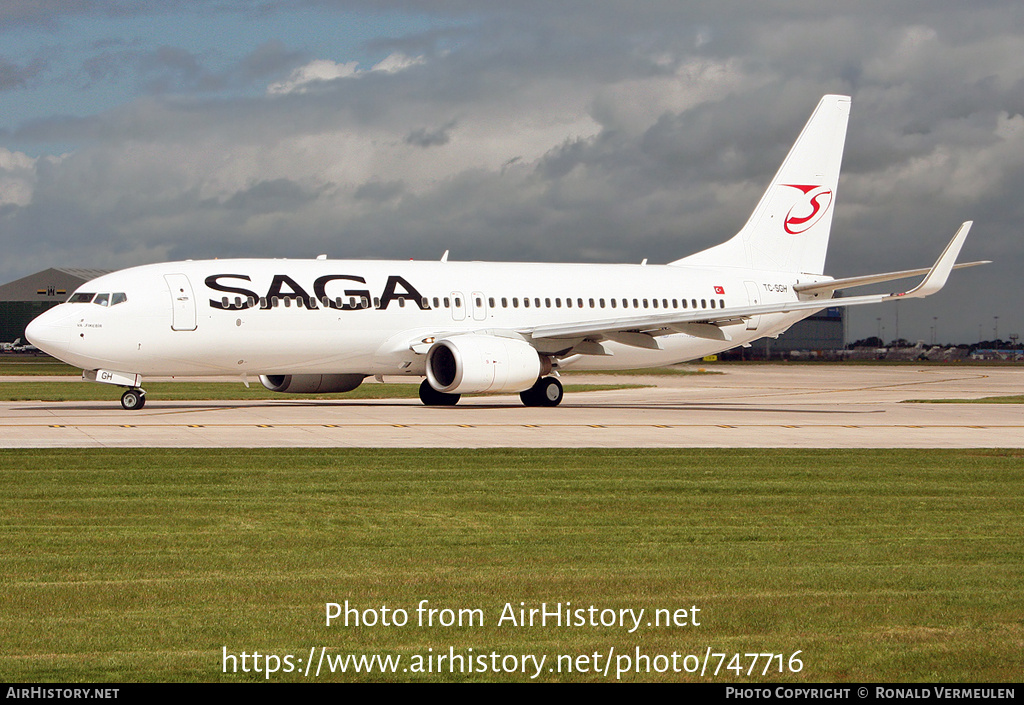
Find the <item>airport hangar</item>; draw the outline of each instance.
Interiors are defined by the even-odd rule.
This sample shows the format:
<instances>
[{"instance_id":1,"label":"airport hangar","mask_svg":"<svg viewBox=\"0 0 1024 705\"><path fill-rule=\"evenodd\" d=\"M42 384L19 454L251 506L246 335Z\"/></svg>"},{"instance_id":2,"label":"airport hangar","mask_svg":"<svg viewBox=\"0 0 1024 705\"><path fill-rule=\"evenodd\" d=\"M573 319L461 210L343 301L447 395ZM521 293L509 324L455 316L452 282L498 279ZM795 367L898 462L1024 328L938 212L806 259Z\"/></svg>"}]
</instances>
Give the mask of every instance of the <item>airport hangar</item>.
<instances>
[{"instance_id":1,"label":"airport hangar","mask_svg":"<svg viewBox=\"0 0 1024 705\"><path fill-rule=\"evenodd\" d=\"M84 283L110 271L104 270L77 268L51 268L0 286L0 342L12 342L20 338L23 344L27 342L25 338L25 329L29 322L44 311L66 301L72 292Z\"/></svg>"},{"instance_id":2,"label":"airport hangar","mask_svg":"<svg viewBox=\"0 0 1024 705\"><path fill-rule=\"evenodd\" d=\"M111 271L85 268L51 268L0 286L0 342L12 342L19 338L25 343L25 329L29 322L44 311L66 301L71 294L84 283ZM777 339L759 339L747 350L731 351L724 356L760 360L783 356L794 350L814 351L839 350L845 346L845 308L833 307L819 312L799 322Z\"/></svg>"}]
</instances>

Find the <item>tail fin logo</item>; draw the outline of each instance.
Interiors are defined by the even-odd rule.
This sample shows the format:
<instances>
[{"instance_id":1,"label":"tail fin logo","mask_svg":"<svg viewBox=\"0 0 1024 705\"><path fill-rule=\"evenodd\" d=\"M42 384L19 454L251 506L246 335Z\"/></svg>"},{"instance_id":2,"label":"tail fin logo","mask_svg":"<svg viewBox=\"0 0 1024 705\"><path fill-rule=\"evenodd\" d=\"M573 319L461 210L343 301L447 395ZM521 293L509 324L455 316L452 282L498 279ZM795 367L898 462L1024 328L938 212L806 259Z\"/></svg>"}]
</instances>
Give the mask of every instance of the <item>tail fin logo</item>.
<instances>
[{"instance_id":1,"label":"tail fin logo","mask_svg":"<svg viewBox=\"0 0 1024 705\"><path fill-rule=\"evenodd\" d=\"M833 195L832 189L817 185L782 184L786 186L801 191L806 197L795 204L787 214L784 223L784 230L791 235L799 235L811 229L826 214L832 203Z\"/></svg>"}]
</instances>

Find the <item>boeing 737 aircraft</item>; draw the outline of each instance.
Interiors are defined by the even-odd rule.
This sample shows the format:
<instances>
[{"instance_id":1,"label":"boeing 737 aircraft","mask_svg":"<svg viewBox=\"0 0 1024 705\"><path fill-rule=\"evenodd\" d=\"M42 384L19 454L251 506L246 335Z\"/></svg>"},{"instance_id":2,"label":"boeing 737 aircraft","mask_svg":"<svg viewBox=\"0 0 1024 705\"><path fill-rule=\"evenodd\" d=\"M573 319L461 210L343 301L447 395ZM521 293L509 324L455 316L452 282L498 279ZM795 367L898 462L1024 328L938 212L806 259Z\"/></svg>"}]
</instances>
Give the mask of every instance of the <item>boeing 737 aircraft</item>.
<instances>
[{"instance_id":1,"label":"boeing 737 aircraft","mask_svg":"<svg viewBox=\"0 0 1024 705\"><path fill-rule=\"evenodd\" d=\"M29 341L53 356L83 369L84 378L127 388L121 399L124 409L141 409L146 401L141 378L152 375L210 375L257 376L268 390L292 393L345 392L374 375L425 376L419 396L426 405L454 405L462 393L517 392L526 406L557 406L563 397L558 370L606 370L665 365L690 360L779 334L800 320L829 306L850 306L929 296L943 286L972 224L964 222L932 268L835 280L823 274L851 98L829 95L821 101L744 227L729 241L666 265L632 265L448 262L393 261L256 259L197 261L144 265L101 276L80 287L68 301L38 316L25 331ZM831 299L835 290L922 275L922 282L907 292Z\"/></svg>"}]
</instances>

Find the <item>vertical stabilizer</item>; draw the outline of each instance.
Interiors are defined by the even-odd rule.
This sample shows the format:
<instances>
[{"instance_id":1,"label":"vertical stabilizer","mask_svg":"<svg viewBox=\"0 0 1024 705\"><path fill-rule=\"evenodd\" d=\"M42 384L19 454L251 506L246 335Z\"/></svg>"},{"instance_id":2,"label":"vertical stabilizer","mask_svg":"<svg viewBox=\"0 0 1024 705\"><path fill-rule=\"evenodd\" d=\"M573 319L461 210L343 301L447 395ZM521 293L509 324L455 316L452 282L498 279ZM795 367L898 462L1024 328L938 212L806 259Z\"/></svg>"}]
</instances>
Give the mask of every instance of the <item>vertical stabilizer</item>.
<instances>
[{"instance_id":1,"label":"vertical stabilizer","mask_svg":"<svg viewBox=\"0 0 1024 705\"><path fill-rule=\"evenodd\" d=\"M822 99L746 224L739 233L727 242L671 263L677 265L723 266L815 274L823 273L851 101L848 96L826 95Z\"/></svg>"}]
</instances>

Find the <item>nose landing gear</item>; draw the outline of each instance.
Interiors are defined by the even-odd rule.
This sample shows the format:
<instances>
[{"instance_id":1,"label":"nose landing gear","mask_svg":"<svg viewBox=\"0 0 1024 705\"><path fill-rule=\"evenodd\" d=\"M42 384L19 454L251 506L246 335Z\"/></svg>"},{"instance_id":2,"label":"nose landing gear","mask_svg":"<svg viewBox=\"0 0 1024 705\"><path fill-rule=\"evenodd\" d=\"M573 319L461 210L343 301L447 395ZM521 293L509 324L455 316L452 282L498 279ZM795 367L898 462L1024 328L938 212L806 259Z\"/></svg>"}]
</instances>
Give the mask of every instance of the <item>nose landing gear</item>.
<instances>
[{"instance_id":1,"label":"nose landing gear","mask_svg":"<svg viewBox=\"0 0 1024 705\"><path fill-rule=\"evenodd\" d=\"M144 407L146 398L144 390L137 388L130 388L124 392L121 398L121 405L126 410L139 410Z\"/></svg>"}]
</instances>

